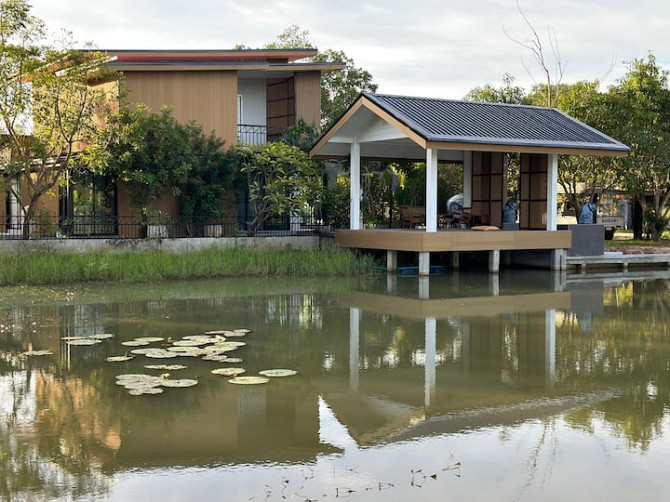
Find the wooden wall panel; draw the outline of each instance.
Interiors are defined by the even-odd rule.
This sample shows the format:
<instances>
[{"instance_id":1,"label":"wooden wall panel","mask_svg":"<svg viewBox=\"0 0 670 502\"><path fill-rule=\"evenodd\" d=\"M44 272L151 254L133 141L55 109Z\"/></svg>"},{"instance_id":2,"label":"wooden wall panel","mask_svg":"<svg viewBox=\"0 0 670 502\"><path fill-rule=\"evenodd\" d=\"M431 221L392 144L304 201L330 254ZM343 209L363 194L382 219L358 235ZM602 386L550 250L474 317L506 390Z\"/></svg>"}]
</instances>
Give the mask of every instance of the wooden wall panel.
<instances>
[{"instance_id":1,"label":"wooden wall panel","mask_svg":"<svg viewBox=\"0 0 670 502\"><path fill-rule=\"evenodd\" d=\"M277 127L289 127L295 125L296 119L295 86L295 79L293 77L285 79L268 79L266 92L267 106L266 120L268 128Z\"/></svg>"},{"instance_id":2,"label":"wooden wall panel","mask_svg":"<svg viewBox=\"0 0 670 502\"><path fill-rule=\"evenodd\" d=\"M320 125L321 115L320 103L321 97L320 85L321 83L321 74L319 70L312 72L301 72L296 74L295 88L296 98L296 115L298 119L304 120L307 124Z\"/></svg>"},{"instance_id":3,"label":"wooden wall panel","mask_svg":"<svg viewBox=\"0 0 670 502\"><path fill-rule=\"evenodd\" d=\"M473 152L472 157L472 214L479 217L482 223L502 227L502 208L506 200L507 193L504 154L495 152Z\"/></svg>"},{"instance_id":4,"label":"wooden wall panel","mask_svg":"<svg viewBox=\"0 0 670 502\"><path fill-rule=\"evenodd\" d=\"M520 186L519 216L521 229L546 229L548 155L544 154L521 154Z\"/></svg>"},{"instance_id":5,"label":"wooden wall panel","mask_svg":"<svg viewBox=\"0 0 670 502\"><path fill-rule=\"evenodd\" d=\"M237 143L237 71L167 72L155 71L157 72L127 72L126 81L129 91L129 98L133 104L144 103L156 112L163 106L170 106L176 119L182 122L194 120L203 127L203 131L208 135L212 130L229 145Z\"/></svg>"}]
</instances>

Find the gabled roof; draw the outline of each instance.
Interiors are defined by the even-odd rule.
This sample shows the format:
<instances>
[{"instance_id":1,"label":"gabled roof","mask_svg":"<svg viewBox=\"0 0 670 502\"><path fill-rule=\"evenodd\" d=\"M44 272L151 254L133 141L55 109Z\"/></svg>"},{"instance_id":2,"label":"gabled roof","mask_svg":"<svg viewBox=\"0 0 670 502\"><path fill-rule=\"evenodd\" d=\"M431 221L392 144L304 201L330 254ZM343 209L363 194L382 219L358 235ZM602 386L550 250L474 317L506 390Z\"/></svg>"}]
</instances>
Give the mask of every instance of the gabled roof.
<instances>
[{"instance_id":1,"label":"gabled roof","mask_svg":"<svg viewBox=\"0 0 670 502\"><path fill-rule=\"evenodd\" d=\"M318 158L347 156L352 138L356 138L361 146L361 157L392 158L406 150L407 158L421 158L419 149L434 148L440 150L469 150L613 156L626 155L631 149L614 139L556 109L532 106L474 102L388 95L362 94L333 127L323 135L311 150L311 155Z\"/></svg>"}]
</instances>

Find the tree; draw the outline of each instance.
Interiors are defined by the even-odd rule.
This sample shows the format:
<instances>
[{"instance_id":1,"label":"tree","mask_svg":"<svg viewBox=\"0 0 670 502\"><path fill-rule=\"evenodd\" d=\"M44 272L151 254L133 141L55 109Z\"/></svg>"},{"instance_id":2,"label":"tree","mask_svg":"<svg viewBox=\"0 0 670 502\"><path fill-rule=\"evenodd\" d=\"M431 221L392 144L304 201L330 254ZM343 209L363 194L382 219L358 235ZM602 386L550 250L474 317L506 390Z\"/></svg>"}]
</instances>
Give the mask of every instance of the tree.
<instances>
[{"instance_id":1,"label":"tree","mask_svg":"<svg viewBox=\"0 0 670 502\"><path fill-rule=\"evenodd\" d=\"M248 146L240 149L242 172L245 176L253 209L253 218L249 225L249 230L254 233L273 215L290 216L320 202L322 195L321 173L316 164L310 160L306 153L297 147L278 142L273 142L262 145Z\"/></svg>"},{"instance_id":2,"label":"tree","mask_svg":"<svg viewBox=\"0 0 670 502\"><path fill-rule=\"evenodd\" d=\"M515 77L508 73L503 74L503 86L496 88L488 84L482 87L476 87L470 90L464 98L468 101L476 101L515 104L523 104L526 100L526 92L522 87L514 85Z\"/></svg>"},{"instance_id":3,"label":"tree","mask_svg":"<svg viewBox=\"0 0 670 502\"><path fill-rule=\"evenodd\" d=\"M44 45L45 30L42 21L30 15L30 5L24 0L0 1L0 120L2 124L4 160L0 166L2 184L22 206L24 220L30 222L34 217L42 197L54 189L65 171L81 164L80 153L96 134L100 124L97 118L108 99L103 86L97 84L117 77L106 67L106 56L100 52L74 50L69 36L65 33L61 49ZM28 237L30 226L23 225L24 237Z\"/></svg>"},{"instance_id":4,"label":"tree","mask_svg":"<svg viewBox=\"0 0 670 502\"><path fill-rule=\"evenodd\" d=\"M190 141L193 136L201 134L200 128L194 123L182 124L175 119L168 107L164 107L158 112L151 112L146 105L139 105L133 109L122 106L118 113L107 117L107 144L98 150L91 160L92 166L102 174L108 175L115 180L129 183L131 204L139 208L145 209L151 200L157 199L168 193L178 197L198 160L191 147Z\"/></svg>"},{"instance_id":5,"label":"tree","mask_svg":"<svg viewBox=\"0 0 670 502\"><path fill-rule=\"evenodd\" d=\"M649 53L647 59L636 59L627 63L628 70L617 86L612 87L607 96L609 108L612 112L610 133L632 148L630 156L619 160L618 165L623 177L624 186L633 199L641 205L644 215L647 235L654 240L658 239L667 225L670 196L670 91L668 87L668 72L657 65L654 53Z\"/></svg>"},{"instance_id":6,"label":"tree","mask_svg":"<svg viewBox=\"0 0 670 502\"><path fill-rule=\"evenodd\" d=\"M376 92L378 86L373 82L373 78L370 73L355 65L354 60L348 57L344 52L329 49L321 52L311 60L315 62L340 62L345 64L345 68L341 71L330 72L322 75L321 80L321 126L324 130L334 123L339 118L362 92ZM309 39L309 30L301 30L297 25L292 25L277 36L278 41L267 44L265 48L277 49L282 48L292 49L299 48L313 48L314 46Z\"/></svg>"}]
</instances>

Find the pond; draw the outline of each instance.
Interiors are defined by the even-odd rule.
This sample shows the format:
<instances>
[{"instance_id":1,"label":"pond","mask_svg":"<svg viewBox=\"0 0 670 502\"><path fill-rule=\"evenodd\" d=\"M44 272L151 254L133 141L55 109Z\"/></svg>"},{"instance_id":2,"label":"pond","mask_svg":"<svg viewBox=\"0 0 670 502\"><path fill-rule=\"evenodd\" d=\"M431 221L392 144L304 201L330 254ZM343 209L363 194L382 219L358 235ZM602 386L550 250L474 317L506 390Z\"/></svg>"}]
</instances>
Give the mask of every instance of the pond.
<instances>
[{"instance_id":1,"label":"pond","mask_svg":"<svg viewBox=\"0 0 670 502\"><path fill-rule=\"evenodd\" d=\"M101 285L66 288L4 288L0 296L0 492L4 500L199 501L351 500L356 501L457 500L666 500L670 452L670 275L647 279L580 277L518 270L493 276L465 272L425 278L382 275L354 280L216 280L147 285ZM234 385L229 379L257 375L267 369L294 369L293 376L272 376L260 385ZM160 389L149 395L117 384L119 375L146 374L156 383L135 389ZM228 376L211 373L216 368L239 368ZM170 351L178 355L164 360L146 356ZM106 358L127 355L134 359L109 363Z\"/></svg>"}]
</instances>

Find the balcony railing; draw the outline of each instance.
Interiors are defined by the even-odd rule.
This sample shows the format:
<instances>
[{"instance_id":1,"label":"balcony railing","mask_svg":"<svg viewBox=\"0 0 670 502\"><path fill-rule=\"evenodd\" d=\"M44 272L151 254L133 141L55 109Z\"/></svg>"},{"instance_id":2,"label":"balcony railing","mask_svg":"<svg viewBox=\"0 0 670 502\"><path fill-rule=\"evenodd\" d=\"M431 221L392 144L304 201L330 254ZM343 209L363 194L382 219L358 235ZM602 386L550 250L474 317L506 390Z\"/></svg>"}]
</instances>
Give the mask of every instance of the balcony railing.
<instances>
[{"instance_id":1,"label":"balcony railing","mask_svg":"<svg viewBox=\"0 0 670 502\"><path fill-rule=\"evenodd\" d=\"M238 124L238 142L243 144L252 145L257 145L280 140L285 132L290 129L288 127L244 124Z\"/></svg>"},{"instance_id":2,"label":"balcony railing","mask_svg":"<svg viewBox=\"0 0 670 502\"><path fill-rule=\"evenodd\" d=\"M154 221L134 216L78 216L71 218L60 218L48 215L40 215L27 222L21 217L13 217L0 214L0 240L45 239L72 238L97 239L177 238L213 237L273 237L323 235L332 235L333 231L322 218L310 216L289 216L274 218L257 228L253 228L250 223L244 222L233 216L207 219L194 218L190 219L169 217Z\"/></svg>"}]
</instances>

